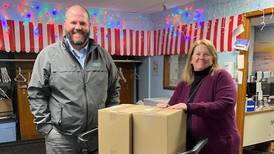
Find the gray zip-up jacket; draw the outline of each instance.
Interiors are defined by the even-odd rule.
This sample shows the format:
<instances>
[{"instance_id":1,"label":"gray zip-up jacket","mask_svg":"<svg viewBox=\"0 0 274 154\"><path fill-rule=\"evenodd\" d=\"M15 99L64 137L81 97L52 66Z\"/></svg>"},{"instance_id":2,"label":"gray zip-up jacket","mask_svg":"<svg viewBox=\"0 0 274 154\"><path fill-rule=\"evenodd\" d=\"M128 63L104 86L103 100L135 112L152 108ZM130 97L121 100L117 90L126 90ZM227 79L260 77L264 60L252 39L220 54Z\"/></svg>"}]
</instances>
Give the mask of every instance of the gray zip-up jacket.
<instances>
[{"instance_id":1,"label":"gray zip-up jacket","mask_svg":"<svg viewBox=\"0 0 274 154\"><path fill-rule=\"evenodd\" d=\"M54 125L61 133L72 135L78 135L83 132L91 129L97 126L97 122L98 116L97 111L102 108L114 105L119 103L119 92L120 88L118 71L110 55L103 48L96 44L90 38L88 49L88 55L87 55L84 68L82 68L80 64L70 51L68 45L64 39L62 41L51 45L42 50L39 54L34 65L31 79L28 88L28 92L31 111L34 116L34 123L36 124L38 131L44 134L48 134Z\"/></svg>"}]
</instances>

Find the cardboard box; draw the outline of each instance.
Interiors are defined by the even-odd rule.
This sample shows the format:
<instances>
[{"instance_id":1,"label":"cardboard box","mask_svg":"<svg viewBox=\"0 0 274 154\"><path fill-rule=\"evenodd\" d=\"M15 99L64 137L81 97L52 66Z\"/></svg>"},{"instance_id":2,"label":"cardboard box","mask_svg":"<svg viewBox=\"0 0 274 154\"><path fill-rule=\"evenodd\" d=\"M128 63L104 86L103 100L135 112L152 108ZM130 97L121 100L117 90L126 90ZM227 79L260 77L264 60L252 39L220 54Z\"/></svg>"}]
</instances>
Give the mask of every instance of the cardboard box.
<instances>
[{"instance_id":1,"label":"cardboard box","mask_svg":"<svg viewBox=\"0 0 274 154\"><path fill-rule=\"evenodd\" d=\"M158 103L166 103L166 105L169 101L171 99L167 97L159 97L157 98L144 98L143 101L144 105L156 106Z\"/></svg>"},{"instance_id":2,"label":"cardboard box","mask_svg":"<svg viewBox=\"0 0 274 154\"><path fill-rule=\"evenodd\" d=\"M161 109L156 107L152 107L144 112L139 112L133 113L133 125L134 129L133 134L133 153L136 154L175 154L185 151L186 147L186 115L184 111L171 109Z\"/></svg>"},{"instance_id":3,"label":"cardboard box","mask_svg":"<svg viewBox=\"0 0 274 154\"><path fill-rule=\"evenodd\" d=\"M147 106L140 105L122 104L120 105L115 106L108 108L102 109L98 111L98 126L99 148L99 153L102 154L132 154L132 113L136 112L140 112L144 110Z\"/></svg>"}]
</instances>

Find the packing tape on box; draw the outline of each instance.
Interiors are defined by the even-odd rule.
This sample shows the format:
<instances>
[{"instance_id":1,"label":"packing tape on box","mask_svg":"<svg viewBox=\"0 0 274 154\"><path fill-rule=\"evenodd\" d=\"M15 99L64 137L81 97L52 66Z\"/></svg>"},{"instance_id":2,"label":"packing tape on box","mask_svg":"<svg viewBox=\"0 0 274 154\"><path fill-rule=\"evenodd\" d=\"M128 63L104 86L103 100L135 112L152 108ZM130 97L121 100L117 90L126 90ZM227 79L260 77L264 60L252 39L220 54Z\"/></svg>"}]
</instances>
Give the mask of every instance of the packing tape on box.
<instances>
[{"instance_id":1,"label":"packing tape on box","mask_svg":"<svg viewBox=\"0 0 274 154\"><path fill-rule=\"evenodd\" d=\"M144 109L144 113L147 114L154 114L163 110L164 109L156 107L152 107L150 108Z\"/></svg>"},{"instance_id":2,"label":"packing tape on box","mask_svg":"<svg viewBox=\"0 0 274 154\"><path fill-rule=\"evenodd\" d=\"M109 115L110 120L114 121L115 120L117 116L116 112L112 111L114 112L110 112L110 117Z\"/></svg>"},{"instance_id":3,"label":"packing tape on box","mask_svg":"<svg viewBox=\"0 0 274 154\"><path fill-rule=\"evenodd\" d=\"M115 120L117 116L117 113L120 112L120 111L131 107L132 106L128 105L125 104L123 105L112 106L110 109L110 117L109 115L110 119L111 120Z\"/></svg>"}]
</instances>

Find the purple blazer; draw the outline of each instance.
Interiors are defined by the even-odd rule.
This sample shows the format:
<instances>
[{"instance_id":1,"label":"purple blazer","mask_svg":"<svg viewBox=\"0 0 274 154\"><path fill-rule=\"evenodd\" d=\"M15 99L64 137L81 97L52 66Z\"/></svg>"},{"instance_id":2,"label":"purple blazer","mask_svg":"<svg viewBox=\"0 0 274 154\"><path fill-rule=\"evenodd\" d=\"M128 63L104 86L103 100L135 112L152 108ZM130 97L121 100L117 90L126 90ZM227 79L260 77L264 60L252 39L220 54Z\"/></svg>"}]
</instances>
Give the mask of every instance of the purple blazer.
<instances>
[{"instance_id":1,"label":"purple blazer","mask_svg":"<svg viewBox=\"0 0 274 154\"><path fill-rule=\"evenodd\" d=\"M192 114L192 136L194 140L198 142L199 139L206 137L208 137L208 142L206 146L201 150L200 154L239 154L240 144L240 139L238 131L236 127L235 118L235 111L234 109L236 101L236 88L234 82L229 73L222 69L217 69L214 73L210 73L201 81L201 85L193 99L193 102L188 105L187 112ZM187 82L180 82L176 88L169 102L169 105L173 105L179 103L186 103L188 96L189 96L190 86L185 83Z\"/></svg>"}]
</instances>

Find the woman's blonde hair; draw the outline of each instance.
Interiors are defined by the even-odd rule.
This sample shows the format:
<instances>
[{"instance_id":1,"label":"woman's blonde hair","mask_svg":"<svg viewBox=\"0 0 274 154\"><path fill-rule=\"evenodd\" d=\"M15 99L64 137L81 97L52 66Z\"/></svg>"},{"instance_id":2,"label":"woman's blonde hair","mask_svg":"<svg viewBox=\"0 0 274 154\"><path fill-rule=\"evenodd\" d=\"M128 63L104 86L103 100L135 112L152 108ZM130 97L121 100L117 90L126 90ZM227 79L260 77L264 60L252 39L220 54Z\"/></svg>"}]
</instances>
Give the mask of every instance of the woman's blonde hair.
<instances>
[{"instance_id":1,"label":"woman's blonde hair","mask_svg":"<svg viewBox=\"0 0 274 154\"><path fill-rule=\"evenodd\" d=\"M211 41L204 39L200 40L197 40L193 45L189 53L188 54L188 58L187 58L185 66L183 72L181 76L183 81L188 82L186 83L190 85L193 82L194 78L193 71L193 67L191 63L192 58L194 51L194 50L197 46L202 44L206 46L209 52L212 57L213 62L212 66L212 70L211 71L213 72L219 67L217 61L217 55L216 50L214 46Z\"/></svg>"}]
</instances>

